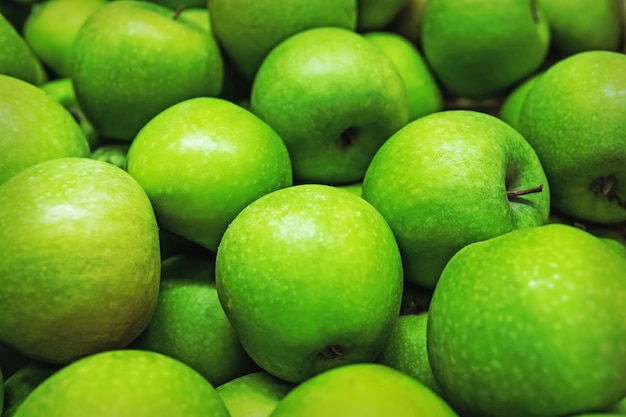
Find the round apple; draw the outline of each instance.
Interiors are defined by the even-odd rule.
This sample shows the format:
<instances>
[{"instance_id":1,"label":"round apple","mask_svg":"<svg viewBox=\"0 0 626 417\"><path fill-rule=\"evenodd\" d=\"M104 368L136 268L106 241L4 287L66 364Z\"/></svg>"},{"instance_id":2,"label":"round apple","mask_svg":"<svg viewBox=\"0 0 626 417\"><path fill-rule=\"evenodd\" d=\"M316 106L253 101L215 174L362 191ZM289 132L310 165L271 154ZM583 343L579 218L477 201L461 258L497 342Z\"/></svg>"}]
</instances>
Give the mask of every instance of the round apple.
<instances>
[{"instance_id":1,"label":"round apple","mask_svg":"<svg viewBox=\"0 0 626 417\"><path fill-rule=\"evenodd\" d=\"M232 417L249 417L256 416L260 417L269 416L279 402L295 385L279 379L264 371L258 371L241 376L225 383L217 387L216 390L224 402Z\"/></svg>"}]
</instances>

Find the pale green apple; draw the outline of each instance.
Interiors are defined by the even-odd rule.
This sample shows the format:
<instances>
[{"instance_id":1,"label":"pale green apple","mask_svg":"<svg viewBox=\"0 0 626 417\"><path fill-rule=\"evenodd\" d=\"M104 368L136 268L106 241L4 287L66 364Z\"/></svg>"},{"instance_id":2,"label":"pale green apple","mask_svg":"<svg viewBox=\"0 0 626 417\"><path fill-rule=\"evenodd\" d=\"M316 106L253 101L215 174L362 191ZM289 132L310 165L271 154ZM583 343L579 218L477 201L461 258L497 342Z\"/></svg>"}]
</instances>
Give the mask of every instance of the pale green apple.
<instances>
[{"instance_id":1,"label":"pale green apple","mask_svg":"<svg viewBox=\"0 0 626 417\"><path fill-rule=\"evenodd\" d=\"M216 387L217 392L224 402L230 413L231 417L268 417L275 408L278 403L295 385L279 379L264 371L258 371L241 376Z\"/></svg>"},{"instance_id":2,"label":"pale green apple","mask_svg":"<svg viewBox=\"0 0 626 417\"><path fill-rule=\"evenodd\" d=\"M626 117L626 54L607 51L586 51L568 57L549 67L529 91L519 115L519 130L533 147L541 160L551 186L552 204L561 211L573 217L593 222L612 223L626 221Z\"/></svg>"},{"instance_id":3,"label":"pale green apple","mask_svg":"<svg viewBox=\"0 0 626 417\"><path fill-rule=\"evenodd\" d=\"M0 142L0 184L24 169L36 163L55 158L76 156L85 157L89 155L89 144L82 130L65 108L39 88L29 83L10 76L0 75L0 131L2 135Z\"/></svg>"},{"instance_id":4,"label":"pale green apple","mask_svg":"<svg viewBox=\"0 0 626 417\"><path fill-rule=\"evenodd\" d=\"M540 9L536 7L535 0L428 0L423 16L421 40L424 54L432 69L449 94L472 99L481 99L499 96L506 93L508 89L537 70L543 64L550 46L550 35L549 26Z\"/></svg>"},{"instance_id":5,"label":"pale green apple","mask_svg":"<svg viewBox=\"0 0 626 417\"><path fill-rule=\"evenodd\" d=\"M158 297L160 266L158 230L154 213L148 197L140 186L128 173L111 164L87 158L57 158L28 167L0 185L0 315L0 341L23 355L33 359L62 364L102 350L124 347L143 330L152 316Z\"/></svg>"},{"instance_id":6,"label":"pale green apple","mask_svg":"<svg viewBox=\"0 0 626 417\"><path fill-rule=\"evenodd\" d=\"M363 32L375 30L381 30L387 27L392 21L401 11L408 1L406 0L357 0L357 30Z\"/></svg>"},{"instance_id":7,"label":"pale green apple","mask_svg":"<svg viewBox=\"0 0 626 417\"><path fill-rule=\"evenodd\" d=\"M363 183L362 196L384 216L394 232L403 256L405 279L428 288L434 287L444 266L454 253L469 243L487 239L516 229L540 225L547 221L550 204L550 193L545 174L536 153L516 130L494 116L471 110L449 110L428 115L408 124L389 139L381 148L369 166Z\"/></svg>"},{"instance_id":8,"label":"pale green apple","mask_svg":"<svg viewBox=\"0 0 626 417\"><path fill-rule=\"evenodd\" d=\"M409 109L409 122L431 113L443 110L444 106L442 94L439 86L422 55L415 45L402 36L395 33L378 31L365 33L363 36L378 46L393 63L399 72L405 84L407 92Z\"/></svg>"},{"instance_id":9,"label":"pale green apple","mask_svg":"<svg viewBox=\"0 0 626 417\"><path fill-rule=\"evenodd\" d=\"M534 74L520 83L511 91L507 95L504 99L499 108L497 114L499 118L519 131L519 117L522 106L530 90L539 77L544 72L542 71Z\"/></svg>"},{"instance_id":10,"label":"pale green apple","mask_svg":"<svg viewBox=\"0 0 626 417\"><path fill-rule=\"evenodd\" d=\"M558 58L589 50L610 50L617 51L622 44L623 25L620 7L621 0L536 0L537 4L544 13L549 23L552 36L552 45Z\"/></svg>"},{"instance_id":11,"label":"pale green apple","mask_svg":"<svg viewBox=\"0 0 626 417\"><path fill-rule=\"evenodd\" d=\"M31 361L17 371L9 378L5 380L4 388L5 390L5 400L4 409L2 413L2 417L12 417L22 403L30 393L46 379L59 370L63 366L39 361Z\"/></svg>"},{"instance_id":12,"label":"pale green apple","mask_svg":"<svg viewBox=\"0 0 626 417\"><path fill-rule=\"evenodd\" d=\"M199 256L187 253L168 258L162 262L159 298L154 315L145 330L131 343L130 348L154 351L169 356L186 364L198 372L213 385L217 386L257 369L242 347L220 304L215 283L215 267L214 254Z\"/></svg>"},{"instance_id":13,"label":"pale green apple","mask_svg":"<svg viewBox=\"0 0 626 417\"><path fill-rule=\"evenodd\" d=\"M128 152L126 169L145 189L153 204L160 227L180 235L209 249L215 251L226 228L239 211L256 199L267 193L293 184L290 158L284 143L274 130L252 113L228 101L219 98L201 97L183 101L165 110L146 124L133 141Z\"/></svg>"},{"instance_id":14,"label":"pale green apple","mask_svg":"<svg viewBox=\"0 0 626 417\"><path fill-rule=\"evenodd\" d=\"M355 362L373 361L382 352L399 312L403 285L400 254L392 232L380 214L368 203L356 195L329 185L305 184L277 190L258 199L245 208L230 224L219 246L216 261L216 282L221 303L245 350L264 371L289 382L300 382L327 369Z\"/></svg>"},{"instance_id":15,"label":"pale green apple","mask_svg":"<svg viewBox=\"0 0 626 417\"><path fill-rule=\"evenodd\" d=\"M74 43L72 56L73 64L71 75L77 100L87 117L101 135L110 139L132 140L146 123L160 112L179 102L190 98L219 95L223 81L223 63L220 50L213 36L202 26L175 11L159 5L143 1L113 1L98 8L79 30Z\"/></svg>"},{"instance_id":16,"label":"pale green apple","mask_svg":"<svg viewBox=\"0 0 626 417\"><path fill-rule=\"evenodd\" d=\"M413 378L401 372L380 364L362 363L347 365L328 370L298 385L281 400L269 417L321 417L334 416L353 417L376 416L417 416L440 417L456 417L457 415L446 402L424 385Z\"/></svg>"},{"instance_id":17,"label":"pale green apple","mask_svg":"<svg viewBox=\"0 0 626 417\"><path fill-rule=\"evenodd\" d=\"M516 231L462 248L447 264L436 287L431 301L427 326L427 344L431 367L446 400L462 415L526 417L568 416L580 413L606 410L626 394L626 258L612 251L599 239L575 227L557 224L550 224Z\"/></svg>"},{"instance_id":18,"label":"pale green apple","mask_svg":"<svg viewBox=\"0 0 626 417\"><path fill-rule=\"evenodd\" d=\"M126 349L98 353L71 363L51 376L34 389L17 410L15 417L80 417L84 416L97 417L152 417L156 416L213 417L229 417L228 412L213 386L196 371L179 361L159 353L139 350Z\"/></svg>"},{"instance_id":19,"label":"pale green apple","mask_svg":"<svg viewBox=\"0 0 626 417\"><path fill-rule=\"evenodd\" d=\"M35 85L39 85L48 80L48 77L39 59L30 48L25 40L11 23L4 15L0 14L0 45L2 45L2 52L0 55L0 74L15 77Z\"/></svg>"},{"instance_id":20,"label":"pale green apple","mask_svg":"<svg viewBox=\"0 0 626 417\"><path fill-rule=\"evenodd\" d=\"M215 35L224 52L232 61L234 67L244 79L251 82L261 64L270 51L281 42L292 35L307 29L331 26L355 31L357 15L357 0L274 0L261 2L256 0L208 0L208 6Z\"/></svg>"},{"instance_id":21,"label":"pale green apple","mask_svg":"<svg viewBox=\"0 0 626 417\"><path fill-rule=\"evenodd\" d=\"M25 40L42 62L46 64L54 73L57 78L69 77L71 66L71 52L73 43L80 28L90 15L97 9L108 2L106 0L49 0L35 3L25 21L22 32Z\"/></svg>"},{"instance_id":22,"label":"pale green apple","mask_svg":"<svg viewBox=\"0 0 626 417\"><path fill-rule=\"evenodd\" d=\"M403 8L392 22L390 26L390 30L404 37L417 46L421 45L421 39L423 16L425 7L429 0L408 0Z\"/></svg>"},{"instance_id":23,"label":"pale green apple","mask_svg":"<svg viewBox=\"0 0 626 417\"><path fill-rule=\"evenodd\" d=\"M295 181L331 184L343 184L361 181L371 159L380 146L408 121L408 102L405 84L391 60L377 47L361 35L345 29L325 27L312 29L293 35L270 52L260 68L252 86L251 99L251 110L274 128L286 144L292 160Z\"/></svg>"}]
</instances>

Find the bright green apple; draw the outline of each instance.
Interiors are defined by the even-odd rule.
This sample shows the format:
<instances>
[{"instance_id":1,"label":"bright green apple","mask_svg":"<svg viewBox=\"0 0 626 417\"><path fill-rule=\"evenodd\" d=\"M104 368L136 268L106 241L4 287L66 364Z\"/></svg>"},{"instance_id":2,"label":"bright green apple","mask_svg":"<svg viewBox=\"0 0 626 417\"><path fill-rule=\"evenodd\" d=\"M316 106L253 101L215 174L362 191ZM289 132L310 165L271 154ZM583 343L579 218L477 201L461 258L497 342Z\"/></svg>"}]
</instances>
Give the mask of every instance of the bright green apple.
<instances>
[{"instance_id":1,"label":"bright green apple","mask_svg":"<svg viewBox=\"0 0 626 417\"><path fill-rule=\"evenodd\" d=\"M0 75L0 129L2 136L0 143L0 184L24 169L36 163L55 158L76 156L85 157L89 155L89 144L83 132L67 110L55 100L39 88L29 83L10 76Z\"/></svg>"},{"instance_id":2,"label":"bright green apple","mask_svg":"<svg viewBox=\"0 0 626 417\"><path fill-rule=\"evenodd\" d=\"M407 0L357 0L357 31L364 32L376 30L381 30L387 27L400 12L407 3Z\"/></svg>"},{"instance_id":3,"label":"bright green apple","mask_svg":"<svg viewBox=\"0 0 626 417\"><path fill-rule=\"evenodd\" d=\"M344 184L362 180L366 169L376 151L393 134L408 121L408 102L405 84L391 60L377 47L361 35L345 29L327 27L307 30L290 37L270 52L260 68L252 86L251 99L251 110L273 127L285 142L291 156L295 181L300 182L314 182L330 184Z\"/></svg>"},{"instance_id":4,"label":"bright green apple","mask_svg":"<svg viewBox=\"0 0 626 417\"><path fill-rule=\"evenodd\" d=\"M362 192L362 181L359 181L359 182L341 185L337 185L336 187L350 192L358 196L361 196Z\"/></svg>"},{"instance_id":5,"label":"bright green apple","mask_svg":"<svg viewBox=\"0 0 626 417\"><path fill-rule=\"evenodd\" d=\"M278 403L295 385L279 379L264 371L258 371L241 376L219 386L216 389L221 398L224 402L230 413L231 417L268 417L275 408Z\"/></svg>"},{"instance_id":6,"label":"bright green apple","mask_svg":"<svg viewBox=\"0 0 626 417\"><path fill-rule=\"evenodd\" d=\"M157 223L150 201L141 187L128 173L111 164L87 158L57 158L28 167L0 185L0 317L0 341L26 357L53 363L65 363L102 350L124 347L143 330L152 316L158 297L160 260Z\"/></svg>"},{"instance_id":7,"label":"bright green apple","mask_svg":"<svg viewBox=\"0 0 626 417\"><path fill-rule=\"evenodd\" d=\"M90 15L101 6L107 3L107 0L48 0L43 2L38 2L34 4L24 23L23 34L25 40L42 62L46 64L54 73L57 78L69 77L71 66L71 52L73 43L80 28Z\"/></svg>"},{"instance_id":8,"label":"bright green apple","mask_svg":"<svg viewBox=\"0 0 626 417\"><path fill-rule=\"evenodd\" d=\"M6 379L4 387L5 393L5 399L4 410L1 417L12 417L22 403L30 393L46 379L59 370L62 366L39 361L31 361L14 373L10 378Z\"/></svg>"},{"instance_id":9,"label":"bright green apple","mask_svg":"<svg viewBox=\"0 0 626 417\"><path fill-rule=\"evenodd\" d=\"M223 63L220 50L211 33L203 26L175 11L159 5L143 1L114 1L106 4L96 10L79 30L74 43L72 56L73 64L71 75L77 100L87 117L101 135L110 139L132 140L143 126L161 111L181 101L195 97L219 95L223 81Z\"/></svg>"},{"instance_id":10,"label":"bright green apple","mask_svg":"<svg viewBox=\"0 0 626 417\"><path fill-rule=\"evenodd\" d=\"M499 108L497 114L499 118L519 131L519 117L522 106L531 88L543 72L543 71L534 74L517 85L512 91L507 94Z\"/></svg>"},{"instance_id":11,"label":"bright green apple","mask_svg":"<svg viewBox=\"0 0 626 417\"><path fill-rule=\"evenodd\" d=\"M30 48L28 44L12 24L4 15L0 14L0 45L2 45L2 52L0 55L0 74L15 77L35 85L41 84L47 81L48 77L39 59Z\"/></svg>"},{"instance_id":12,"label":"bright green apple","mask_svg":"<svg viewBox=\"0 0 626 417\"><path fill-rule=\"evenodd\" d=\"M401 372L380 364L361 363L347 365L328 370L298 385L281 400L269 417L318 417L335 416L352 417L375 416L409 416L456 417L457 415L446 402L424 385L413 378Z\"/></svg>"},{"instance_id":13,"label":"bright green apple","mask_svg":"<svg viewBox=\"0 0 626 417\"><path fill-rule=\"evenodd\" d=\"M441 90L422 55L415 45L400 35L390 32L379 31L365 33L363 36L378 46L393 63L398 70L405 84L407 92L409 109L409 122L431 113L443 110L444 105Z\"/></svg>"},{"instance_id":14,"label":"bright green apple","mask_svg":"<svg viewBox=\"0 0 626 417\"><path fill-rule=\"evenodd\" d=\"M536 0L538 5L544 13L549 23L552 36L552 46L558 58L589 50L608 50L617 51L622 44L623 23L621 19L620 1L612 0Z\"/></svg>"},{"instance_id":15,"label":"bright green apple","mask_svg":"<svg viewBox=\"0 0 626 417\"><path fill-rule=\"evenodd\" d=\"M454 253L469 243L487 239L516 229L540 225L547 221L550 204L550 194L547 180L537 155L523 137L513 128L494 116L471 110L449 110L428 115L408 124L394 135L381 147L368 168L363 184L362 194L385 218L394 232L403 255L404 273L407 280L428 288L434 287L444 266Z\"/></svg>"},{"instance_id":16,"label":"bright green apple","mask_svg":"<svg viewBox=\"0 0 626 417\"><path fill-rule=\"evenodd\" d=\"M355 362L373 361L382 352L399 312L403 285L400 254L392 232L380 214L368 203L356 195L329 185L305 184L277 190L258 199L245 208L228 227L217 252L216 265L216 282L221 303L245 350L262 369L289 382L300 382L327 369Z\"/></svg>"},{"instance_id":17,"label":"bright green apple","mask_svg":"<svg viewBox=\"0 0 626 417\"><path fill-rule=\"evenodd\" d=\"M98 353L71 363L51 376L33 390L18 409L14 417L80 417L84 416L99 417L152 417L156 416L215 417L228 417L229 414L214 387L193 369L179 361L158 353L138 350L126 349Z\"/></svg>"},{"instance_id":18,"label":"bright green apple","mask_svg":"<svg viewBox=\"0 0 626 417\"><path fill-rule=\"evenodd\" d=\"M605 410L626 395L626 259L608 248L603 241L573 226L550 224L516 231L489 240L468 245L455 254L446 266L436 287L431 301L427 326L427 345L431 366L445 398L461 415L528 417L567 416L580 413Z\"/></svg>"},{"instance_id":19,"label":"bright green apple","mask_svg":"<svg viewBox=\"0 0 626 417\"><path fill-rule=\"evenodd\" d=\"M613 223L626 220L626 120L626 54L607 51L586 51L567 57L548 68L528 93L519 116L519 129L538 154L550 182L553 205L564 213L582 220L605 223Z\"/></svg>"},{"instance_id":20,"label":"bright green apple","mask_svg":"<svg viewBox=\"0 0 626 417\"><path fill-rule=\"evenodd\" d=\"M133 141L128 152L126 169L145 189L153 204L160 227L175 233L215 251L226 228L239 211L256 199L267 193L292 184L291 164L288 152L282 140L273 129L252 113L226 100L207 97L201 97L184 101L165 110L146 124Z\"/></svg>"},{"instance_id":21,"label":"bright green apple","mask_svg":"<svg viewBox=\"0 0 626 417\"><path fill-rule=\"evenodd\" d=\"M162 262L159 298L154 315L145 330L131 343L130 348L154 351L167 355L186 364L198 372L215 386L219 385L257 369L242 347L220 304L215 283L215 266L214 255L198 256L186 253L168 258Z\"/></svg>"},{"instance_id":22,"label":"bright green apple","mask_svg":"<svg viewBox=\"0 0 626 417\"><path fill-rule=\"evenodd\" d=\"M481 99L499 96L506 93L512 86L533 73L543 64L550 46L550 35L549 26L540 9L536 8L536 0L428 0L423 16L422 29L422 45L425 57L449 94L472 99Z\"/></svg>"},{"instance_id":23,"label":"bright green apple","mask_svg":"<svg viewBox=\"0 0 626 417\"><path fill-rule=\"evenodd\" d=\"M208 0L208 6L215 35L225 53L232 61L234 66L244 79L252 82L259 67L269 52L281 42L292 35L307 29L331 26L355 31L357 15L357 0L274 0L261 2L254 0Z\"/></svg>"}]
</instances>

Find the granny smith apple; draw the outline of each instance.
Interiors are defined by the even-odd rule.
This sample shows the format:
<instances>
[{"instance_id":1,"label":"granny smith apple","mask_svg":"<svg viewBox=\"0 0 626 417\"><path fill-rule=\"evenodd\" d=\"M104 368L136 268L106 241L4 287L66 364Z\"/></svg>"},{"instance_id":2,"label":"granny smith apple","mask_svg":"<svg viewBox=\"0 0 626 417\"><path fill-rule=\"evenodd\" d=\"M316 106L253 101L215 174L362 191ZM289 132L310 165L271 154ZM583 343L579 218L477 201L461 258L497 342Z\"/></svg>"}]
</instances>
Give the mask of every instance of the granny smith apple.
<instances>
[{"instance_id":1,"label":"granny smith apple","mask_svg":"<svg viewBox=\"0 0 626 417\"><path fill-rule=\"evenodd\" d=\"M363 32L377 30L381 30L387 27L392 21L401 11L406 4L408 0L357 0L357 30Z\"/></svg>"},{"instance_id":2,"label":"granny smith apple","mask_svg":"<svg viewBox=\"0 0 626 417\"><path fill-rule=\"evenodd\" d=\"M626 111L626 54L607 51L586 51L567 57L548 68L529 91L519 115L519 129L538 154L550 182L553 205L564 213L582 220L605 223L613 223L626 220L626 163L626 120L623 116Z\"/></svg>"},{"instance_id":3,"label":"granny smith apple","mask_svg":"<svg viewBox=\"0 0 626 417\"><path fill-rule=\"evenodd\" d=\"M362 181L359 181L359 182L348 184L341 185L337 185L336 187L353 193L354 194L358 196L361 196L362 192Z\"/></svg>"},{"instance_id":4,"label":"granny smith apple","mask_svg":"<svg viewBox=\"0 0 626 417\"><path fill-rule=\"evenodd\" d=\"M16 372L9 378L5 380L4 388L5 392L5 399L4 410L1 417L12 417L22 403L31 392L45 380L60 369L63 366L39 361L31 361Z\"/></svg>"},{"instance_id":5,"label":"granny smith apple","mask_svg":"<svg viewBox=\"0 0 626 417\"><path fill-rule=\"evenodd\" d=\"M231 417L268 417L275 408L278 403L287 393L293 389L295 385L279 379L264 371L258 371L241 376L216 387L216 390L225 404L230 413Z\"/></svg>"},{"instance_id":6,"label":"granny smith apple","mask_svg":"<svg viewBox=\"0 0 626 417\"><path fill-rule=\"evenodd\" d=\"M428 357L427 344L427 328L428 312L418 314L409 314L399 316L395 324L387 344L381 356L377 362L389 366L414 378L426 386L439 395L441 395L441 391L432 371Z\"/></svg>"},{"instance_id":7,"label":"granny smith apple","mask_svg":"<svg viewBox=\"0 0 626 417\"><path fill-rule=\"evenodd\" d=\"M196 417L202 416L229 417L228 412L213 386L194 370L181 362L156 352L126 349L98 353L71 363L51 376L39 385L24 401L17 411L14 417L32 417L45 415L51 417L76 417L81 416L104 417L114 416L121 417L175 416Z\"/></svg>"},{"instance_id":8,"label":"granny smith apple","mask_svg":"<svg viewBox=\"0 0 626 417\"><path fill-rule=\"evenodd\" d=\"M220 50L211 33L192 19L187 19L177 11L145 1L114 1L106 4L95 11L81 27L76 36L72 51L73 65L71 75L78 103L97 131L105 137L112 139L132 140L143 126L161 111L181 101L195 97L219 95L223 81L223 64Z\"/></svg>"},{"instance_id":9,"label":"granny smith apple","mask_svg":"<svg viewBox=\"0 0 626 417\"><path fill-rule=\"evenodd\" d=\"M481 99L503 95L515 84L535 72L543 63L550 47L550 33L548 23L534 0L428 0L424 11L421 36L423 51L427 60L449 94L474 99Z\"/></svg>"},{"instance_id":10,"label":"granny smith apple","mask_svg":"<svg viewBox=\"0 0 626 417\"><path fill-rule=\"evenodd\" d=\"M517 130L519 130L519 116L523 104L530 90L539 77L543 74L543 70L534 74L520 83L510 92L506 96L502 102L498 110L497 115L500 119L506 122Z\"/></svg>"},{"instance_id":11,"label":"granny smith apple","mask_svg":"<svg viewBox=\"0 0 626 417\"><path fill-rule=\"evenodd\" d=\"M24 39L12 24L4 15L0 14L0 44L4 47L1 55L0 53L0 74L18 78L32 84L38 85L46 81L48 77L39 59L31 49Z\"/></svg>"},{"instance_id":12,"label":"granny smith apple","mask_svg":"<svg viewBox=\"0 0 626 417\"><path fill-rule=\"evenodd\" d=\"M621 19L620 1L610 0L596 0L592 2L581 0L535 0L544 13L549 23L552 36L552 46L557 59L580 52L590 50L608 50L617 51L622 43L623 23Z\"/></svg>"},{"instance_id":13,"label":"granny smith apple","mask_svg":"<svg viewBox=\"0 0 626 417\"><path fill-rule=\"evenodd\" d=\"M90 157L99 160L111 163L121 168L125 168L126 166L127 154L130 147L130 143L123 141L107 141L96 146L91 153Z\"/></svg>"},{"instance_id":14,"label":"granny smith apple","mask_svg":"<svg viewBox=\"0 0 626 417\"><path fill-rule=\"evenodd\" d=\"M186 364L198 372L215 386L217 386L257 369L242 347L220 304L215 284L215 265L214 256L198 256L187 253L183 253L162 261L160 293L154 315L145 330L131 343L130 348L154 351L167 355Z\"/></svg>"},{"instance_id":15,"label":"granny smith apple","mask_svg":"<svg viewBox=\"0 0 626 417\"><path fill-rule=\"evenodd\" d=\"M70 77L72 46L79 29L90 15L101 6L107 3L107 0L47 0L49 1L35 3L25 21L22 32L25 40L42 62L46 64L58 78Z\"/></svg>"},{"instance_id":16,"label":"granny smith apple","mask_svg":"<svg viewBox=\"0 0 626 417\"><path fill-rule=\"evenodd\" d=\"M516 229L541 225L547 221L550 205L550 192L544 171L535 151L515 129L494 116L471 110L448 110L425 116L408 124L389 139L376 154L368 169L363 182L362 196L383 215L394 232L402 252L405 279L427 288L434 287L445 265L455 252L469 243L487 239Z\"/></svg>"},{"instance_id":17,"label":"granny smith apple","mask_svg":"<svg viewBox=\"0 0 626 417\"><path fill-rule=\"evenodd\" d=\"M88 158L72 157L44 161L23 170L0 185L0 270L0 341L23 355L33 359L62 364L99 351L127 346L144 329L151 317L157 302L160 272L158 230L153 209L145 192L129 174L114 165Z\"/></svg>"},{"instance_id":18,"label":"granny smith apple","mask_svg":"<svg viewBox=\"0 0 626 417\"><path fill-rule=\"evenodd\" d=\"M562 416L605 410L625 396L626 388L626 258L610 250L600 239L575 227L558 224L550 224L516 231L464 247L448 262L436 287L431 301L427 326L427 349L433 373L447 401L460 415L503 416Z\"/></svg>"},{"instance_id":19,"label":"granny smith apple","mask_svg":"<svg viewBox=\"0 0 626 417\"><path fill-rule=\"evenodd\" d=\"M245 80L252 81L258 69L268 53L282 41L294 34L314 27L338 27L355 31L357 15L357 0L276 0L259 2L255 0L208 0L207 4L210 14L215 35L224 52L232 61L234 67Z\"/></svg>"},{"instance_id":20,"label":"granny smith apple","mask_svg":"<svg viewBox=\"0 0 626 417\"><path fill-rule=\"evenodd\" d=\"M244 209L230 224L219 246L216 261L216 283L220 301L245 350L264 371L289 382L301 382L327 369L355 362L373 361L382 352L400 308L403 281L400 254L392 232L382 216L365 200L347 191L329 185L303 184L278 190L259 198Z\"/></svg>"},{"instance_id":21,"label":"granny smith apple","mask_svg":"<svg viewBox=\"0 0 626 417\"><path fill-rule=\"evenodd\" d=\"M0 75L0 115L0 129L2 136L0 143L0 184L19 172L23 169L42 161L62 157L85 157L89 155L89 144L83 132L71 115L63 106L39 88L29 83L14 77Z\"/></svg>"},{"instance_id":22,"label":"granny smith apple","mask_svg":"<svg viewBox=\"0 0 626 417\"><path fill-rule=\"evenodd\" d=\"M347 365L328 370L300 384L291 391L280 401L270 417L289 417L293 416L308 417L342 416L349 417L374 416L410 416L453 417L458 416L446 402L424 385L413 378L401 372L380 364L362 363Z\"/></svg>"},{"instance_id":23,"label":"granny smith apple","mask_svg":"<svg viewBox=\"0 0 626 417\"><path fill-rule=\"evenodd\" d=\"M153 204L160 227L180 235L209 249L215 251L226 228L239 211L260 196L292 184L292 173L290 157L283 141L271 127L249 111L233 103L219 98L199 97L181 102L168 108L149 121L132 142L127 155L126 169L145 189Z\"/></svg>"},{"instance_id":24,"label":"granny smith apple","mask_svg":"<svg viewBox=\"0 0 626 417\"><path fill-rule=\"evenodd\" d=\"M398 70L406 86L409 106L409 113L408 122L428 114L443 110L444 106L442 94L439 86L422 55L415 45L402 36L392 32L377 31L365 33L363 36L378 46L393 63Z\"/></svg>"},{"instance_id":25,"label":"granny smith apple","mask_svg":"<svg viewBox=\"0 0 626 417\"><path fill-rule=\"evenodd\" d=\"M325 27L303 31L287 39L270 52L261 66L252 85L251 110L274 128L284 141L291 155L295 181L300 182L315 182L329 184L343 184L362 180L369 162L382 143L408 121L408 103L406 86L394 64L380 49L359 34L345 29Z\"/></svg>"}]
</instances>

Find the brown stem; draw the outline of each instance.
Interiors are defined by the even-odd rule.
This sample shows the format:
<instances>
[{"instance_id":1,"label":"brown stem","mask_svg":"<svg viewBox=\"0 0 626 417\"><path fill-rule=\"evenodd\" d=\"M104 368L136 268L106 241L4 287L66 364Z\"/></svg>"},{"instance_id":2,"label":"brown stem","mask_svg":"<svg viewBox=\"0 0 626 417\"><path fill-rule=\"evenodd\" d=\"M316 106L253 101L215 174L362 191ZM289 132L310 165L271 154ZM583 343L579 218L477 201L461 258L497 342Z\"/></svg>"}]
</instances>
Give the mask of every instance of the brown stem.
<instances>
[{"instance_id":1,"label":"brown stem","mask_svg":"<svg viewBox=\"0 0 626 417\"><path fill-rule=\"evenodd\" d=\"M173 20L177 20L181 14L185 9L185 5L180 5L175 11L173 16Z\"/></svg>"},{"instance_id":2,"label":"brown stem","mask_svg":"<svg viewBox=\"0 0 626 417\"><path fill-rule=\"evenodd\" d=\"M507 189L507 194L506 192L508 198L516 197L528 194L542 192L544 187L542 183L539 186L521 190L517 190L509 191Z\"/></svg>"}]
</instances>

